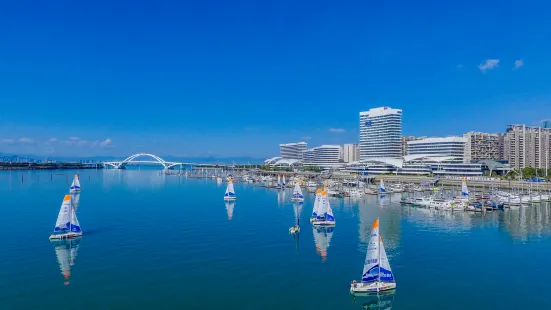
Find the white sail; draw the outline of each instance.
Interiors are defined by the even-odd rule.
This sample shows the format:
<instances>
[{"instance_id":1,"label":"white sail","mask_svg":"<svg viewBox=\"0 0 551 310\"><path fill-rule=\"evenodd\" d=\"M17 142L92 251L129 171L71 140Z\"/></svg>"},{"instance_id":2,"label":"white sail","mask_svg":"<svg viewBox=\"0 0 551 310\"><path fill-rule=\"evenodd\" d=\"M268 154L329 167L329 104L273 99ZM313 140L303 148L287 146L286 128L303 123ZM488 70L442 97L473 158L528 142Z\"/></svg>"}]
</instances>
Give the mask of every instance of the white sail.
<instances>
[{"instance_id":1,"label":"white sail","mask_svg":"<svg viewBox=\"0 0 551 310\"><path fill-rule=\"evenodd\" d=\"M328 200L327 195L327 193L324 189L321 194L321 199L320 203L318 207L317 218L319 219L323 219L327 210L327 204Z\"/></svg>"},{"instance_id":2,"label":"white sail","mask_svg":"<svg viewBox=\"0 0 551 310\"><path fill-rule=\"evenodd\" d=\"M379 221L378 219L373 223L369 240L364 267L362 275L362 282L367 283L375 282L379 281L379 247L380 243L379 232Z\"/></svg>"},{"instance_id":3,"label":"white sail","mask_svg":"<svg viewBox=\"0 0 551 310\"><path fill-rule=\"evenodd\" d=\"M311 218L317 218L317 216L318 216L321 203L321 193L322 193L321 189L318 189L316 193L313 210Z\"/></svg>"},{"instance_id":4,"label":"white sail","mask_svg":"<svg viewBox=\"0 0 551 310\"><path fill-rule=\"evenodd\" d=\"M73 208L71 215L71 226L70 231L76 233L77 233L81 232L81 228L77 218L76 213Z\"/></svg>"},{"instance_id":5,"label":"white sail","mask_svg":"<svg viewBox=\"0 0 551 310\"><path fill-rule=\"evenodd\" d=\"M313 232L316 249L316 252L321 256L324 261L327 256L327 252L329 247L333 232L334 227L321 227L313 226Z\"/></svg>"},{"instance_id":6,"label":"white sail","mask_svg":"<svg viewBox=\"0 0 551 310\"><path fill-rule=\"evenodd\" d=\"M303 199L304 197L302 193L301 189L298 182L297 182L294 187L293 192L293 198L298 199Z\"/></svg>"},{"instance_id":7,"label":"white sail","mask_svg":"<svg viewBox=\"0 0 551 310\"><path fill-rule=\"evenodd\" d=\"M232 220L233 216L234 209L235 203L234 201L226 201L225 204L227 212L228 220Z\"/></svg>"},{"instance_id":8,"label":"white sail","mask_svg":"<svg viewBox=\"0 0 551 310\"><path fill-rule=\"evenodd\" d=\"M286 180L285 175L283 175L282 182L282 186L285 187L286 185Z\"/></svg>"},{"instance_id":9,"label":"white sail","mask_svg":"<svg viewBox=\"0 0 551 310\"><path fill-rule=\"evenodd\" d=\"M70 229L71 217L70 212L71 214L71 196L69 195L65 195L65 196L62 203L55 226L54 231L56 233L61 233L68 232Z\"/></svg>"},{"instance_id":10,"label":"white sail","mask_svg":"<svg viewBox=\"0 0 551 310\"><path fill-rule=\"evenodd\" d=\"M281 185L281 177L282 176L278 175L277 180L277 187L280 187Z\"/></svg>"},{"instance_id":11,"label":"white sail","mask_svg":"<svg viewBox=\"0 0 551 310\"><path fill-rule=\"evenodd\" d=\"M228 183L225 194L224 195L225 198L234 198L235 196L235 194L233 182L231 178L228 181Z\"/></svg>"},{"instance_id":12,"label":"white sail","mask_svg":"<svg viewBox=\"0 0 551 310\"><path fill-rule=\"evenodd\" d=\"M385 183L384 185L384 181L382 178L380 181L380 192L382 193L386 192Z\"/></svg>"},{"instance_id":13,"label":"white sail","mask_svg":"<svg viewBox=\"0 0 551 310\"><path fill-rule=\"evenodd\" d=\"M335 221L335 220L332 209L330 205L330 203L329 199L326 194L326 196L324 210L324 217L326 221Z\"/></svg>"},{"instance_id":14,"label":"white sail","mask_svg":"<svg viewBox=\"0 0 551 310\"><path fill-rule=\"evenodd\" d=\"M75 174L75 175L70 188L70 192L72 193L81 191L81 189L78 174Z\"/></svg>"},{"instance_id":15,"label":"white sail","mask_svg":"<svg viewBox=\"0 0 551 310\"><path fill-rule=\"evenodd\" d=\"M461 195L464 197L469 197L469 192L467 187L466 180L462 180L462 191Z\"/></svg>"},{"instance_id":16,"label":"white sail","mask_svg":"<svg viewBox=\"0 0 551 310\"><path fill-rule=\"evenodd\" d=\"M384 246L382 238L381 237L379 238L380 242L380 258L381 262L380 275L380 281L385 282L394 282L394 278L390 265Z\"/></svg>"}]
</instances>

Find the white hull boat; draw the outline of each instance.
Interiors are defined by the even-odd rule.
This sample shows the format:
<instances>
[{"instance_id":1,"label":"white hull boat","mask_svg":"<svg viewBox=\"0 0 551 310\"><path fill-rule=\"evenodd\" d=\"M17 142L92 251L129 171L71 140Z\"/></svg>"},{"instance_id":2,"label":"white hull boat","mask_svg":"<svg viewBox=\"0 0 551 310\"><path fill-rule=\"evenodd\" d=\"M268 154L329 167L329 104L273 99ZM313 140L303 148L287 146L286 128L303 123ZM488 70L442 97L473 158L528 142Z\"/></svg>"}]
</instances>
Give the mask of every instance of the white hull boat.
<instances>
[{"instance_id":1,"label":"white hull boat","mask_svg":"<svg viewBox=\"0 0 551 310\"><path fill-rule=\"evenodd\" d=\"M361 282L353 281L350 286L350 294L374 293L376 294L381 292L390 291L396 289L396 284L384 246L382 238L379 232L379 219L376 219L372 227L362 275Z\"/></svg>"}]
</instances>

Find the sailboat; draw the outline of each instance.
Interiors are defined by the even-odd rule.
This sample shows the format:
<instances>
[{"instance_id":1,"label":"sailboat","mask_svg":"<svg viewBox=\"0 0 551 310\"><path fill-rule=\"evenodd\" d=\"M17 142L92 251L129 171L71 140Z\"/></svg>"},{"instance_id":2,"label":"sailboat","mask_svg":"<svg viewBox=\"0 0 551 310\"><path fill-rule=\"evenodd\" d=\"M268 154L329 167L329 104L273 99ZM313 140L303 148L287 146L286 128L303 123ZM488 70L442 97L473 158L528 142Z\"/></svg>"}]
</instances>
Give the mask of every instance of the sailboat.
<instances>
[{"instance_id":1,"label":"sailboat","mask_svg":"<svg viewBox=\"0 0 551 310\"><path fill-rule=\"evenodd\" d=\"M235 201L226 200L225 202L225 206L227 211L228 220L232 220L234 208L235 206Z\"/></svg>"},{"instance_id":2,"label":"sailboat","mask_svg":"<svg viewBox=\"0 0 551 310\"><path fill-rule=\"evenodd\" d=\"M351 283L350 290L351 294L362 293L379 293L379 292L392 290L396 288L396 283L390 266L379 230L379 219L376 219L371 230L371 234L366 256L361 282L359 283L355 280Z\"/></svg>"},{"instance_id":3,"label":"sailboat","mask_svg":"<svg viewBox=\"0 0 551 310\"><path fill-rule=\"evenodd\" d=\"M78 237L82 235L82 231L72 204L71 195L65 195L58 216L54 230L54 233L48 238L51 240L69 239Z\"/></svg>"},{"instance_id":4,"label":"sailboat","mask_svg":"<svg viewBox=\"0 0 551 310\"><path fill-rule=\"evenodd\" d=\"M325 261L327 257L328 248L329 248L333 233L335 227L323 227L313 226L313 233L316 250L317 253L321 256L323 261Z\"/></svg>"},{"instance_id":5,"label":"sailboat","mask_svg":"<svg viewBox=\"0 0 551 310\"><path fill-rule=\"evenodd\" d=\"M320 201L319 211L317 215L316 220L313 221L313 225L320 226L333 226L336 224L335 220L329 201L327 194L327 191L323 190L321 196L321 203Z\"/></svg>"},{"instance_id":6,"label":"sailboat","mask_svg":"<svg viewBox=\"0 0 551 310\"><path fill-rule=\"evenodd\" d=\"M57 258L61 271L61 273L65 279L64 285L69 285L70 278L71 274L71 268L74 264L77 253L81 239L79 238L77 239L56 241L55 246L55 251Z\"/></svg>"},{"instance_id":7,"label":"sailboat","mask_svg":"<svg viewBox=\"0 0 551 310\"><path fill-rule=\"evenodd\" d=\"M381 196L385 194L386 192L385 183L384 185L384 181L382 178L380 181L380 186L379 191L381 195Z\"/></svg>"},{"instance_id":8,"label":"sailboat","mask_svg":"<svg viewBox=\"0 0 551 310\"><path fill-rule=\"evenodd\" d=\"M300 215L302 212L303 203L301 202L294 204L295 218L295 225L289 229L289 233L292 234L296 234L300 232L300 225L299 223L300 219Z\"/></svg>"},{"instance_id":9,"label":"sailboat","mask_svg":"<svg viewBox=\"0 0 551 310\"><path fill-rule=\"evenodd\" d=\"M81 190L79 179L79 175L77 174L75 174L70 189L70 193L74 193L82 191Z\"/></svg>"},{"instance_id":10,"label":"sailboat","mask_svg":"<svg viewBox=\"0 0 551 310\"><path fill-rule=\"evenodd\" d=\"M283 188L286 187L286 180L285 175L283 175L282 180L282 186Z\"/></svg>"},{"instance_id":11,"label":"sailboat","mask_svg":"<svg viewBox=\"0 0 551 310\"><path fill-rule=\"evenodd\" d=\"M279 174L277 177L277 188L281 188L281 177Z\"/></svg>"},{"instance_id":12,"label":"sailboat","mask_svg":"<svg viewBox=\"0 0 551 310\"><path fill-rule=\"evenodd\" d=\"M228 180L228 183L225 194L224 195L224 200L235 200L236 198L235 192L234 189L233 181L230 177Z\"/></svg>"},{"instance_id":13,"label":"sailboat","mask_svg":"<svg viewBox=\"0 0 551 310\"><path fill-rule=\"evenodd\" d=\"M304 197L301 190L299 183L299 181L296 181L293 191L291 201L302 202L304 201Z\"/></svg>"},{"instance_id":14,"label":"sailboat","mask_svg":"<svg viewBox=\"0 0 551 310\"><path fill-rule=\"evenodd\" d=\"M321 199L322 191L321 189L317 189L315 198L313 210L310 220L311 223L317 220L318 214L320 211Z\"/></svg>"}]
</instances>

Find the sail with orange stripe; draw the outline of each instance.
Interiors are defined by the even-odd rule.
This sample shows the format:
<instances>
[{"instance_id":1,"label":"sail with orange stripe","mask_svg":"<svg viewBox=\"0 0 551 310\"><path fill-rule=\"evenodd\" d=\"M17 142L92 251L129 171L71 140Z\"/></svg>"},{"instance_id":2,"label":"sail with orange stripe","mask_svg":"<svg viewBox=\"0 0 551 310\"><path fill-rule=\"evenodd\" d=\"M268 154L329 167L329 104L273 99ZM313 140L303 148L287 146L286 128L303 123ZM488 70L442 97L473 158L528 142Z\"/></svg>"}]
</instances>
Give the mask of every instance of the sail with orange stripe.
<instances>
[{"instance_id":1,"label":"sail with orange stripe","mask_svg":"<svg viewBox=\"0 0 551 310\"><path fill-rule=\"evenodd\" d=\"M366 283L381 282L381 281L388 282L393 282L394 279L382 240L379 233L379 219L376 219L373 224L369 241L362 277L362 282Z\"/></svg>"}]
</instances>

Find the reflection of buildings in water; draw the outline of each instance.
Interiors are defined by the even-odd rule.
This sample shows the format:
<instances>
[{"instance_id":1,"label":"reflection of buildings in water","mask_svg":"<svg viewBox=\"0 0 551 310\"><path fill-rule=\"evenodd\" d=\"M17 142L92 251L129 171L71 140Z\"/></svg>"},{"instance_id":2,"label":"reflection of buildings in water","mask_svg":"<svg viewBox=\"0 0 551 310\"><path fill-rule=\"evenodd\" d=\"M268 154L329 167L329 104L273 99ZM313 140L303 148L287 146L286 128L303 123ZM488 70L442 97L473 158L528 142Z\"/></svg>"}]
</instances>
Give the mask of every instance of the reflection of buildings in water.
<instances>
[{"instance_id":1,"label":"reflection of buildings in water","mask_svg":"<svg viewBox=\"0 0 551 310\"><path fill-rule=\"evenodd\" d=\"M400 214L384 207L386 205L390 204L390 199L386 198L382 198L383 209L376 207L377 204L381 204L381 197L367 197L367 199L359 202L358 206L360 247L362 251L366 250L371 232L371 228L376 218L380 216L380 233L385 242L385 246L390 249L396 248L399 242L401 229L400 222L401 221Z\"/></svg>"},{"instance_id":2,"label":"reflection of buildings in water","mask_svg":"<svg viewBox=\"0 0 551 310\"><path fill-rule=\"evenodd\" d=\"M232 220L235 205L235 201L225 201L225 204L227 212L228 220Z\"/></svg>"},{"instance_id":3,"label":"reflection of buildings in water","mask_svg":"<svg viewBox=\"0 0 551 310\"><path fill-rule=\"evenodd\" d=\"M130 187L135 188L143 187L154 188L161 187L165 183L167 176L158 170L143 170L121 169L104 169L102 174L103 182L103 186L106 188L110 188L114 185L119 185L123 184Z\"/></svg>"},{"instance_id":4,"label":"reflection of buildings in water","mask_svg":"<svg viewBox=\"0 0 551 310\"><path fill-rule=\"evenodd\" d=\"M328 249L329 248L334 229L334 227L319 227L313 226L313 232L314 240L316 248L316 252L322 257L322 261L326 261Z\"/></svg>"},{"instance_id":5,"label":"reflection of buildings in water","mask_svg":"<svg viewBox=\"0 0 551 310\"><path fill-rule=\"evenodd\" d=\"M55 241L55 251L59 265L60 265L61 272L65 279L64 285L68 285L69 284L71 273L70 274L71 268L74 264L79 246L81 238L67 240L59 241Z\"/></svg>"},{"instance_id":6,"label":"reflection of buildings in water","mask_svg":"<svg viewBox=\"0 0 551 310\"><path fill-rule=\"evenodd\" d=\"M519 237L524 240L530 235L539 236L551 234L551 205L548 201L544 203L534 204L531 206L527 206L506 210L498 217L498 225L504 228L514 237Z\"/></svg>"}]
</instances>

